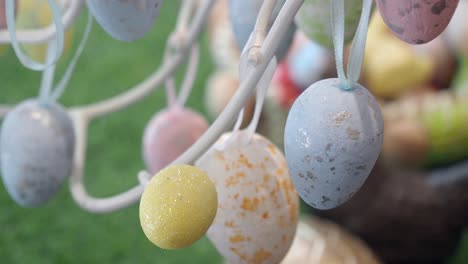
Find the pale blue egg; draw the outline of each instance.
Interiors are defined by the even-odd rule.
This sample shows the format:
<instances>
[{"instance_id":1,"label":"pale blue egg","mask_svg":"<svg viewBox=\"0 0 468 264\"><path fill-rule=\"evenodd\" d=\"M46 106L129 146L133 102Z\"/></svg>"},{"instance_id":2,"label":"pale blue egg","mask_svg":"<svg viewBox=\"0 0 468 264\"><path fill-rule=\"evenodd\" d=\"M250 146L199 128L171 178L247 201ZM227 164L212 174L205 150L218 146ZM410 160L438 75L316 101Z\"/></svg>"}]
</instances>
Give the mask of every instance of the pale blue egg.
<instances>
[{"instance_id":1,"label":"pale blue egg","mask_svg":"<svg viewBox=\"0 0 468 264\"><path fill-rule=\"evenodd\" d=\"M383 139L383 120L380 108L372 94L364 86L358 85L351 91L345 91L339 88L340 83L338 79L327 79L315 83L300 95L292 107L288 116L285 129L285 152L291 177L300 197L311 206L318 209L329 209L337 207L351 198L361 187L370 173L379 155Z\"/></svg>"},{"instance_id":2,"label":"pale blue egg","mask_svg":"<svg viewBox=\"0 0 468 264\"><path fill-rule=\"evenodd\" d=\"M35 100L28 100L20 104L7 114L0 131L0 157L2 178L7 191L15 202L25 207L34 207L42 205L52 198L64 181L70 174L73 158L75 139L72 121L64 109L59 105L52 103L42 104Z\"/></svg>"},{"instance_id":3,"label":"pale blue egg","mask_svg":"<svg viewBox=\"0 0 468 264\"><path fill-rule=\"evenodd\" d=\"M304 90L317 81L321 80L326 73L331 63L331 56L328 50L314 42L310 41L305 44L293 53L288 59L290 77L294 84L302 90Z\"/></svg>"},{"instance_id":4,"label":"pale blue egg","mask_svg":"<svg viewBox=\"0 0 468 264\"><path fill-rule=\"evenodd\" d=\"M123 41L130 42L143 37L151 28L156 18L158 17L162 0L86 0L89 10L97 21L106 32L114 38Z\"/></svg>"},{"instance_id":5,"label":"pale blue egg","mask_svg":"<svg viewBox=\"0 0 468 264\"><path fill-rule=\"evenodd\" d=\"M251 34L254 29L258 14L260 10L263 0L229 0L229 14L236 41L240 49L243 49L247 42ZM293 23L286 33L283 40L278 48L276 53L278 60L280 60L285 57L293 40L296 30L295 24ZM271 17L268 29L269 30L285 2L285 0L278 0L276 3L275 8Z\"/></svg>"}]
</instances>

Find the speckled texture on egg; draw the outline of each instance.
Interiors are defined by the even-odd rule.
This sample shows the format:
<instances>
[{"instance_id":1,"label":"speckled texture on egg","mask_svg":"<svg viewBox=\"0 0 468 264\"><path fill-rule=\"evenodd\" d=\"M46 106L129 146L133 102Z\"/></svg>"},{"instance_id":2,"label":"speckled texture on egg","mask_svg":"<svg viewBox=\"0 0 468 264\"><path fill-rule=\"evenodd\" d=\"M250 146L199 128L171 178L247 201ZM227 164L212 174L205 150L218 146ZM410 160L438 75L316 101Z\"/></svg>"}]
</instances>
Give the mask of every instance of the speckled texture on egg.
<instances>
[{"instance_id":1,"label":"speckled texture on egg","mask_svg":"<svg viewBox=\"0 0 468 264\"><path fill-rule=\"evenodd\" d=\"M35 100L28 100L20 104L7 114L1 129L0 140L0 155L2 178L8 192L15 202L25 207L34 207L42 205L51 199L58 190L71 171L75 142L73 126L71 119L62 107L53 103L42 104Z\"/></svg>"},{"instance_id":2,"label":"speckled texture on egg","mask_svg":"<svg viewBox=\"0 0 468 264\"><path fill-rule=\"evenodd\" d=\"M201 238L206 232L215 218L217 207L217 195L215 186L206 173L195 167L187 165L172 165L161 171L153 177L147 186L141 198L139 211L140 221L143 230L148 239L153 243L158 246L165 249L176 249L186 247L191 245Z\"/></svg>"},{"instance_id":3,"label":"speckled texture on egg","mask_svg":"<svg viewBox=\"0 0 468 264\"><path fill-rule=\"evenodd\" d=\"M298 215L298 198L288 173L286 161L280 150L269 141L256 133L248 145L243 144L246 136L246 131L240 131L237 135L238 137L221 151L216 150L225 144L230 134L226 134L197 162L197 166L206 171L214 182L218 192L218 212L212 225L207 234L220 253L231 263L279 263L287 252L294 238Z\"/></svg>"},{"instance_id":4,"label":"speckled texture on egg","mask_svg":"<svg viewBox=\"0 0 468 264\"><path fill-rule=\"evenodd\" d=\"M106 32L114 38L122 41L131 42L144 36L150 29L159 14L161 4L161 0L129 0L125 1L119 0L86 0L88 8L98 22Z\"/></svg>"},{"instance_id":5,"label":"speckled texture on egg","mask_svg":"<svg viewBox=\"0 0 468 264\"><path fill-rule=\"evenodd\" d=\"M175 106L173 106L156 114L146 126L143 137L143 156L148 169L151 173L155 173L169 164L196 142L201 135L208 129L208 122L199 114L188 109Z\"/></svg>"},{"instance_id":6,"label":"speckled texture on egg","mask_svg":"<svg viewBox=\"0 0 468 264\"><path fill-rule=\"evenodd\" d=\"M376 2L383 19L389 28L402 40L411 44L421 44L426 43L432 40L443 32L449 23L455 11L459 1L457 0L414 0L410 1L406 0L377 0Z\"/></svg>"},{"instance_id":7,"label":"speckled texture on egg","mask_svg":"<svg viewBox=\"0 0 468 264\"><path fill-rule=\"evenodd\" d=\"M256 20L262 4L264 0L229 0L229 9L230 19L238 46L242 49L246 44L255 26ZM276 52L278 61L282 59L287 53L292 43L296 30L296 26L293 24L288 30ZM268 29L272 26L281 9L285 2L285 0L278 0L276 3L275 8L271 17Z\"/></svg>"},{"instance_id":8,"label":"speckled texture on egg","mask_svg":"<svg viewBox=\"0 0 468 264\"><path fill-rule=\"evenodd\" d=\"M331 48L333 47L332 29L331 24L332 20L331 13L331 0L305 0L302 6L296 16L295 21L299 29L304 32L307 37L326 47ZM345 42L348 43L353 39L360 18L362 7L362 0L345 0Z\"/></svg>"},{"instance_id":9,"label":"speckled texture on egg","mask_svg":"<svg viewBox=\"0 0 468 264\"><path fill-rule=\"evenodd\" d=\"M296 100L289 113L285 129L285 151L291 177L298 192L302 199L310 205L318 209L331 209L345 202L353 196L363 184L378 158L383 140L383 120L381 111L377 102L367 89L358 85L351 91L343 91L338 87L340 83L338 79L326 79L313 84Z\"/></svg>"}]
</instances>

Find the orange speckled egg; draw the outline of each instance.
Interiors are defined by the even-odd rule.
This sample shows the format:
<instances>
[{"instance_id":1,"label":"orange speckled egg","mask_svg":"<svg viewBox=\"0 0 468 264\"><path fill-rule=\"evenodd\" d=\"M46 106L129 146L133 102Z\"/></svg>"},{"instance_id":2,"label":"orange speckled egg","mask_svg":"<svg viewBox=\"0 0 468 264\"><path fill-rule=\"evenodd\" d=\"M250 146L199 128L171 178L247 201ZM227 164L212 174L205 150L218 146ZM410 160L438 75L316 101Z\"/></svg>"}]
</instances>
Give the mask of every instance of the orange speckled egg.
<instances>
[{"instance_id":1,"label":"orange speckled egg","mask_svg":"<svg viewBox=\"0 0 468 264\"><path fill-rule=\"evenodd\" d=\"M207 172L215 184L218 194L218 210L214 221L207 234L220 253L231 263L279 263L287 253L292 243L295 233L299 210L299 200L289 175L285 158L281 151L267 139L256 133L248 144L246 138L249 134L243 130L234 134L225 134L218 141L210 150L197 161L197 167ZM230 139L231 135L235 137Z\"/></svg>"}]
</instances>

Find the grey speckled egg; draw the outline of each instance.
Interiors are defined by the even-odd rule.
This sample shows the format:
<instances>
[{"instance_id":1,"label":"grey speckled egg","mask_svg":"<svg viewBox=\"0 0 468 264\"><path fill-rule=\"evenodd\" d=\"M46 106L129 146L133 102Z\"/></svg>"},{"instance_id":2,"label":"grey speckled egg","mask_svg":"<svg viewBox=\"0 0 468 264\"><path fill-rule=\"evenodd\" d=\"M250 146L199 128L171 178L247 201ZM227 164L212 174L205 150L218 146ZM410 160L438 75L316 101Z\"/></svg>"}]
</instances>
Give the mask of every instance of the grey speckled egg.
<instances>
[{"instance_id":1,"label":"grey speckled egg","mask_svg":"<svg viewBox=\"0 0 468 264\"><path fill-rule=\"evenodd\" d=\"M230 19L238 46L242 49L246 45L251 33L254 29L257 17L261 7L263 0L229 0L229 9ZM293 23L288 30L276 53L279 61L286 55L293 40L296 31L296 27ZM285 2L285 0L277 0L272 16L270 18L269 29L271 27Z\"/></svg>"},{"instance_id":2,"label":"grey speckled egg","mask_svg":"<svg viewBox=\"0 0 468 264\"><path fill-rule=\"evenodd\" d=\"M34 207L42 205L52 198L69 174L72 166L75 139L72 121L62 107L54 103L42 104L35 100L27 100L19 105L7 114L0 131L0 158L2 179L9 194L17 203L25 207Z\"/></svg>"},{"instance_id":3,"label":"grey speckled egg","mask_svg":"<svg viewBox=\"0 0 468 264\"><path fill-rule=\"evenodd\" d=\"M318 209L331 209L344 203L356 193L365 181L378 158L383 140L383 120L381 111L377 102L367 89L357 84L353 91L344 91L339 88L340 83L338 79L327 79L315 83L300 95L292 107L288 116L285 129L285 152L291 177L300 197L311 206Z\"/></svg>"},{"instance_id":4,"label":"grey speckled egg","mask_svg":"<svg viewBox=\"0 0 468 264\"><path fill-rule=\"evenodd\" d=\"M123 41L130 42L142 37L150 30L152 25L159 14L161 4L161 0L87 0L87 5L90 11L104 30L114 38Z\"/></svg>"},{"instance_id":5,"label":"grey speckled egg","mask_svg":"<svg viewBox=\"0 0 468 264\"><path fill-rule=\"evenodd\" d=\"M307 37L328 48L333 48L331 6L331 0L305 0L302 6L296 16L295 21L298 27ZM362 0L345 0L345 42L348 43L352 41L359 22L362 9Z\"/></svg>"}]
</instances>

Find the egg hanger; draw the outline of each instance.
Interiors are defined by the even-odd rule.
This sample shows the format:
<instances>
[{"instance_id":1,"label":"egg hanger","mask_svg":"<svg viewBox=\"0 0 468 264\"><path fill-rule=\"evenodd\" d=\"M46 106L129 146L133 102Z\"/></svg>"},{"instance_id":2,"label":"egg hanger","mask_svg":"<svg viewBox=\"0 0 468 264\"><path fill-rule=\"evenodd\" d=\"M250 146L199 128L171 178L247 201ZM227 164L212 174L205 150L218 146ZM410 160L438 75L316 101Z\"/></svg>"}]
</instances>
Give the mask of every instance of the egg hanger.
<instances>
[{"instance_id":1,"label":"egg hanger","mask_svg":"<svg viewBox=\"0 0 468 264\"><path fill-rule=\"evenodd\" d=\"M365 50L369 19L372 7L373 0L363 0L363 7L357 30L352 43L351 53L347 69L348 76L345 75L343 59L345 23L344 6L344 0L332 0L331 3L332 27L335 58L338 76L342 84L341 88L345 90L351 90L358 81L360 74Z\"/></svg>"},{"instance_id":2,"label":"egg hanger","mask_svg":"<svg viewBox=\"0 0 468 264\"><path fill-rule=\"evenodd\" d=\"M61 13L60 9L55 2L55 0L48 0L56 30L54 45L51 45L52 48L47 52L53 54L45 63L41 63L34 60L27 56L22 50L17 39L16 33L15 10L15 0L5 0L5 8L7 27L9 34L10 32L11 44L16 54L21 63L27 68L32 70L41 71L53 65L57 62L61 55L63 51L64 47L64 27L61 20Z\"/></svg>"},{"instance_id":3,"label":"egg hanger","mask_svg":"<svg viewBox=\"0 0 468 264\"><path fill-rule=\"evenodd\" d=\"M205 0L200 6L185 38L187 42L181 44L180 52L171 61L162 65L160 69L147 79L129 91L108 100L90 105L75 108L70 111L74 121L77 137L74 167L70 179L70 190L76 203L84 209L91 212L102 213L114 211L131 205L139 200L145 187L139 184L120 194L106 198L96 198L89 195L86 190L83 183L83 171L85 158L87 125L90 120L122 109L142 99L165 80L168 76L174 72L181 63L188 48L187 43L193 43L197 38L215 0ZM265 39L264 43L258 51L262 56L257 65L252 68L229 103L204 135L189 149L171 164L191 164L214 143L232 122L250 96L257 83L275 52L293 20L294 16L298 11L304 0L288 0L283 7Z\"/></svg>"},{"instance_id":4,"label":"egg hanger","mask_svg":"<svg viewBox=\"0 0 468 264\"><path fill-rule=\"evenodd\" d=\"M55 64L45 69L43 73L43 77L41 83L39 98L42 102L56 102L64 92L69 82L75 68L77 62L82 52L89 37L90 32L92 27L93 18L89 12L86 26L82 38L65 72L60 81L52 91L52 89L55 70ZM46 64L52 61L55 55L54 50L56 49L55 42L50 42L47 49L46 58Z\"/></svg>"}]
</instances>

